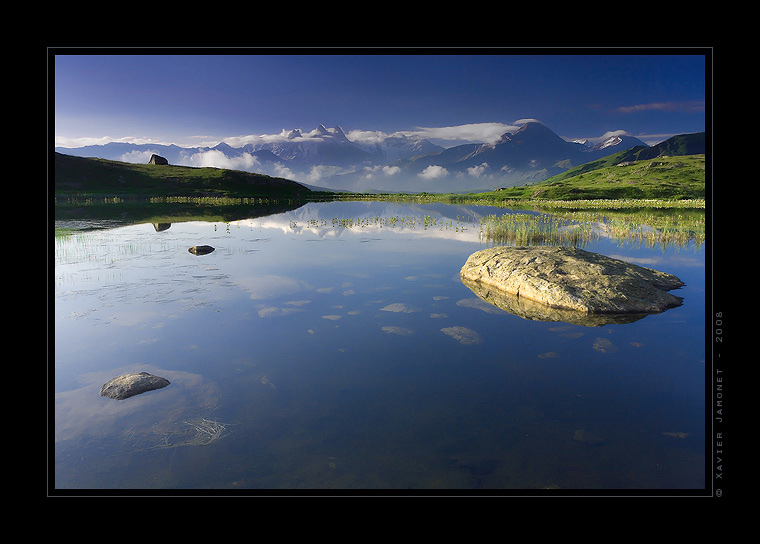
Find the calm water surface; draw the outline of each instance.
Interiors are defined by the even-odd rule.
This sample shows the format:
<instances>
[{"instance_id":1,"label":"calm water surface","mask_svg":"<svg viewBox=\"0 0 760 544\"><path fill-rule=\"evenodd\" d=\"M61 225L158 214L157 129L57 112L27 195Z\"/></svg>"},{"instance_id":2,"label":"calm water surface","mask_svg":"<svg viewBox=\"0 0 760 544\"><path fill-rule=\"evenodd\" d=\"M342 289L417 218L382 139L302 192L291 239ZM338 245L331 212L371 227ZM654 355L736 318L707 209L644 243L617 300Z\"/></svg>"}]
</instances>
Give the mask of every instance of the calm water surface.
<instances>
[{"instance_id":1,"label":"calm water surface","mask_svg":"<svg viewBox=\"0 0 760 544\"><path fill-rule=\"evenodd\" d=\"M692 490L705 487L705 256L702 248L643 248L600 239L583 248L677 275L687 285L674 293L685 298L682 306L629 323L590 327L558 321L529 321L484 303L459 280L459 270L471 252L487 247L472 220L496 210L490 208L374 203L323 203L249 221L176 223L164 230L145 224L82 232L55 239L54 482L57 489L380 490ZM117 375L143 370L170 379L170 386L119 402L99 395L101 385ZM186 250L201 243L216 247L213 253L197 257Z\"/></svg>"}]
</instances>

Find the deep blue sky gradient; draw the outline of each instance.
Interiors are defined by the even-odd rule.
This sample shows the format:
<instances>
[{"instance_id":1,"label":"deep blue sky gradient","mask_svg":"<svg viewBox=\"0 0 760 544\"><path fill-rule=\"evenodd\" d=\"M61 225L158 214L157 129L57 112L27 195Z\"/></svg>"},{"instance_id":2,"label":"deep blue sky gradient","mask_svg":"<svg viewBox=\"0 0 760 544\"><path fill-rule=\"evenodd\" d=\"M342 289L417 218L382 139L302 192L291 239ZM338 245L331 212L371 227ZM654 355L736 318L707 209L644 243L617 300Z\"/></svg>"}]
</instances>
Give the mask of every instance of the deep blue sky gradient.
<instances>
[{"instance_id":1,"label":"deep blue sky gradient","mask_svg":"<svg viewBox=\"0 0 760 544\"><path fill-rule=\"evenodd\" d=\"M181 145L196 145L236 136L280 133L283 129L343 126L343 130L393 131L492 122L511 124L524 117L538 119L561 136L569 138L599 137L607 131L624 130L635 136L658 136L705 131L706 61L704 51L698 49L692 54L612 54L590 50L590 54L514 54L482 55L456 54L410 55L344 54L230 55L90 54L86 48L75 54L55 55L53 80L55 136L60 138L137 137Z\"/></svg>"}]
</instances>

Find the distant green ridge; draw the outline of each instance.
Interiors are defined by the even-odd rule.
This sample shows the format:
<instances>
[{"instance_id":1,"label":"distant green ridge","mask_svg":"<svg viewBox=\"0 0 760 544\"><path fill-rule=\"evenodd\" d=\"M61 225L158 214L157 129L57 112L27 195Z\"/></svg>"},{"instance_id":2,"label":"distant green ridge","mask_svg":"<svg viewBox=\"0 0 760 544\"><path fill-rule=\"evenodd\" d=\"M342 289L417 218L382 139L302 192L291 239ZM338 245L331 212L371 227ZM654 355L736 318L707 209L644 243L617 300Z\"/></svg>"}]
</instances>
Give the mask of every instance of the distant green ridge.
<instances>
[{"instance_id":1,"label":"distant green ridge","mask_svg":"<svg viewBox=\"0 0 760 544\"><path fill-rule=\"evenodd\" d=\"M56 196L97 197L159 197L163 196L222 197L267 197L296 198L310 194L308 188L294 181L244 171L205 167L127 163L97 158L84 158L61 154L56 152L54 156L54 173L53 186Z\"/></svg>"},{"instance_id":2,"label":"distant green ridge","mask_svg":"<svg viewBox=\"0 0 760 544\"><path fill-rule=\"evenodd\" d=\"M705 155L705 132L700 133L677 135L651 147L637 146L570 169L562 173L543 180L542 183L548 183L573 177L591 171L624 163L663 157L698 155Z\"/></svg>"},{"instance_id":3,"label":"distant green ridge","mask_svg":"<svg viewBox=\"0 0 760 544\"><path fill-rule=\"evenodd\" d=\"M638 146L573 168L532 185L503 189L495 192L507 198L532 198L561 200L646 198L663 199L689 199L705 197L705 132L690 134L678 135L651 147Z\"/></svg>"},{"instance_id":4,"label":"distant green ridge","mask_svg":"<svg viewBox=\"0 0 760 544\"><path fill-rule=\"evenodd\" d=\"M673 200L705 198L705 155L692 155L690 156L662 157L649 160L627 161L612 165L583 165L574 172L555 176L536 184L499 190L489 194L498 195L503 198L563 200L598 199L666 199Z\"/></svg>"}]
</instances>

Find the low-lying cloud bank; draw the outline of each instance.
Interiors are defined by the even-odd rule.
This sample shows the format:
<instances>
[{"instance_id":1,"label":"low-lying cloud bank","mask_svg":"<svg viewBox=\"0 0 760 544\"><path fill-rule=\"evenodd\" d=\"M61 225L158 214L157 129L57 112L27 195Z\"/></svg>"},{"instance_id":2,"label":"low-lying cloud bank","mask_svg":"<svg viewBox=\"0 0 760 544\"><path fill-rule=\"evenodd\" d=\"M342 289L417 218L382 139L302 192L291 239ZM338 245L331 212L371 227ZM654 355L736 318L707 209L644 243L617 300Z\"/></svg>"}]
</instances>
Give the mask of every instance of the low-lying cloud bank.
<instances>
[{"instance_id":1,"label":"low-lying cloud bank","mask_svg":"<svg viewBox=\"0 0 760 544\"><path fill-rule=\"evenodd\" d=\"M355 129L345 132L346 138L359 145L372 145L393 137L403 137L414 140L433 140L440 145L457 145L464 141L475 143L496 143L505 132L513 132L530 119L520 119L511 124L499 123L477 123L443 127L418 127L408 130L401 130L390 133L381 131ZM334 135L337 129L321 126L307 132L301 129L283 130L276 134L242 135L226 137L221 140L209 140L194 144L175 144L184 147L212 147L223 141L233 147L242 147L249 144L272 144L286 141L297 142L323 141L326 132ZM128 137L114 138L107 136L102 137L70 138L56 136L55 145L59 147L81 147L89 145L103 145L112 142L171 145L142 137Z\"/></svg>"}]
</instances>

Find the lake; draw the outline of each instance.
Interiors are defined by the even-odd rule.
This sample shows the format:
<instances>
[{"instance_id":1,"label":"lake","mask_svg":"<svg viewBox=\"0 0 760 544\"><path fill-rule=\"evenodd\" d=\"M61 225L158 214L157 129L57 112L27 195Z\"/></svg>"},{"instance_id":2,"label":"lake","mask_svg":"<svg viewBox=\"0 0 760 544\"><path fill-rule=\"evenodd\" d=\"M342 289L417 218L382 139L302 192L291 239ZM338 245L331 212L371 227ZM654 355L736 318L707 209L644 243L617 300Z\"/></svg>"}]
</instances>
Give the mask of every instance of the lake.
<instances>
[{"instance_id":1,"label":"lake","mask_svg":"<svg viewBox=\"0 0 760 544\"><path fill-rule=\"evenodd\" d=\"M687 285L672 293L684 298L682 306L628 323L597 325L523 319L483 302L458 278L468 255L492 244L481 239L478 221L484 215L511 210L479 206L377 202L310 203L291 211L247 220L128 225L79 231L54 239L54 360L50 370L54 390L53 477L56 490L209 490L215 493L278 492L513 494L600 491L622 494L645 491L694 492L706 486L705 425L705 250L697 244L683 247L621 243L601 236L582 248L676 275ZM100 396L100 387L112 377L141 370L167 378L171 385L120 401ZM205 243L216 249L208 255L193 255L187 248Z\"/></svg>"}]
</instances>

